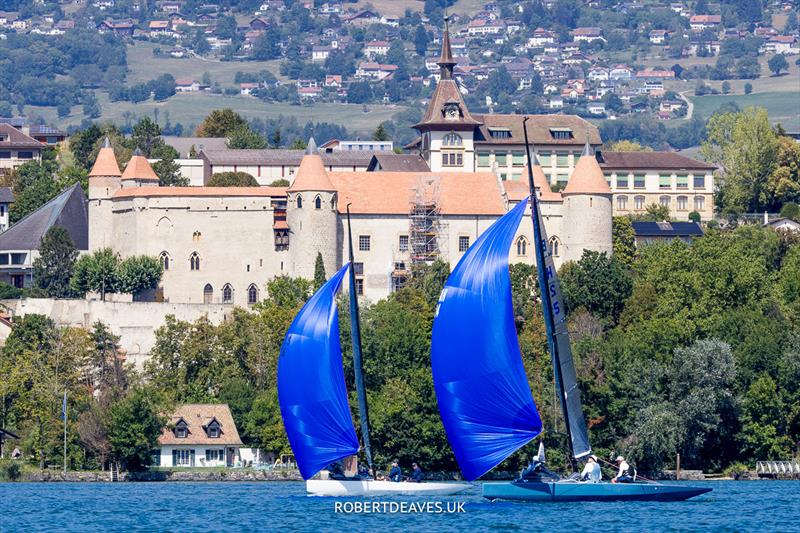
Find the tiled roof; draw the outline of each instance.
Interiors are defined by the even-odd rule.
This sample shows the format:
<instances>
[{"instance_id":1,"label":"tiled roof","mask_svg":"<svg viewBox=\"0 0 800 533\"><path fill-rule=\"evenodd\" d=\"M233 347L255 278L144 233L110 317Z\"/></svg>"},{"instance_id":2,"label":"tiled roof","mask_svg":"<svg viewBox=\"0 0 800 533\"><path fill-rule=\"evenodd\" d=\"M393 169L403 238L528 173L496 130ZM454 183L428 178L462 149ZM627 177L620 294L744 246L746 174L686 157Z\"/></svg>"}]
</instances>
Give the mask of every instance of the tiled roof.
<instances>
[{"instance_id":1,"label":"tiled roof","mask_svg":"<svg viewBox=\"0 0 800 533\"><path fill-rule=\"evenodd\" d=\"M541 201L548 202L561 202L562 198L561 194L557 192L552 192L550 185L540 166L538 164L533 167L534 185L540 192L539 197ZM502 182L509 201L520 201L529 195L529 187L526 166L526 170L520 180L507 180Z\"/></svg>"},{"instance_id":2,"label":"tiled roof","mask_svg":"<svg viewBox=\"0 0 800 533\"><path fill-rule=\"evenodd\" d=\"M595 145L602 144L598 128L591 123L575 115L529 115L528 132L530 142L537 145L550 145L554 144L567 145L582 145L588 136L590 144ZM484 115L475 115L476 119L481 121L483 125L479 127L475 142L489 144L524 144L523 115L507 114L486 114ZM504 138L492 138L489 131L491 128L506 129L510 131L510 137ZM572 137L565 139L555 139L552 131L565 128L571 129Z\"/></svg>"},{"instance_id":3,"label":"tiled roof","mask_svg":"<svg viewBox=\"0 0 800 533\"><path fill-rule=\"evenodd\" d=\"M13 193L11 187L0 187L0 203L13 203L14 199Z\"/></svg>"},{"instance_id":4,"label":"tiled roof","mask_svg":"<svg viewBox=\"0 0 800 533\"><path fill-rule=\"evenodd\" d=\"M624 152L602 151L598 159L602 168L609 169L647 169L670 170L699 170L712 171L717 168L713 165L672 152Z\"/></svg>"},{"instance_id":5,"label":"tiled roof","mask_svg":"<svg viewBox=\"0 0 800 533\"><path fill-rule=\"evenodd\" d=\"M275 149L226 149L222 150L204 149L199 155L213 165L267 165L274 166L278 165L295 166L299 165L304 155L304 150ZM347 166L366 167L374 154L379 153L374 151L334 151L320 154L325 167L340 166Z\"/></svg>"},{"instance_id":6,"label":"tiled roof","mask_svg":"<svg viewBox=\"0 0 800 533\"><path fill-rule=\"evenodd\" d=\"M145 186L119 189L112 198L123 199L139 197L262 197L286 197L286 187L270 187L266 186L248 187L175 187Z\"/></svg>"},{"instance_id":7,"label":"tiled roof","mask_svg":"<svg viewBox=\"0 0 800 533\"><path fill-rule=\"evenodd\" d=\"M164 136L163 139L166 144L174 148L179 154L180 158L188 158L193 145L196 153L199 154L201 150L226 150L228 139L221 137L188 137Z\"/></svg>"},{"instance_id":8,"label":"tiled roof","mask_svg":"<svg viewBox=\"0 0 800 533\"><path fill-rule=\"evenodd\" d=\"M178 438L170 428L165 428L158 440L159 445L199 445L203 444L216 445L243 445L238 432L228 404L188 404L180 407L170 417L168 424L172 427L181 420L185 421L188 427L188 434L186 438ZM216 438L209 438L204 428L215 418L220 425L220 436Z\"/></svg>"},{"instance_id":9,"label":"tiled roof","mask_svg":"<svg viewBox=\"0 0 800 533\"><path fill-rule=\"evenodd\" d=\"M127 165L122 175L122 180L127 180L150 181L158 182L159 178L152 168L150 164L145 157L139 152L133 155Z\"/></svg>"},{"instance_id":10,"label":"tiled roof","mask_svg":"<svg viewBox=\"0 0 800 533\"><path fill-rule=\"evenodd\" d=\"M464 101L455 79L441 79L438 83L425 114L420 122L414 126L417 130L429 125L439 125L462 126L474 127L480 124L480 121L471 115ZM443 112L446 103L458 103L462 114L458 119L445 119Z\"/></svg>"},{"instance_id":11,"label":"tiled roof","mask_svg":"<svg viewBox=\"0 0 800 533\"><path fill-rule=\"evenodd\" d=\"M5 140L0 141L0 148L24 148L41 149L45 147L45 145L7 123L0 123L0 135L8 138Z\"/></svg>"},{"instance_id":12,"label":"tiled roof","mask_svg":"<svg viewBox=\"0 0 800 533\"><path fill-rule=\"evenodd\" d=\"M587 144L583 154L578 161L567 184L562 193L563 195L576 194L611 194L611 190L595 157Z\"/></svg>"},{"instance_id":13,"label":"tiled roof","mask_svg":"<svg viewBox=\"0 0 800 533\"><path fill-rule=\"evenodd\" d=\"M298 191L336 191L329 178L322 159L315 149L315 144L314 149L304 156L297 171L293 182L291 186L288 190L291 192Z\"/></svg>"},{"instance_id":14,"label":"tiled roof","mask_svg":"<svg viewBox=\"0 0 800 533\"><path fill-rule=\"evenodd\" d=\"M35 211L29 214L0 235L0 250L35 250L39 248L41 239L50 228L56 225L65 227L70 235L78 250L88 250L88 219L87 200L80 185L76 183Z\"/></svg>"},{"instance_id":15,"label":"tiled roof","mask_svg":"<svg viewBox=\"0 0 800 533\"><path fill-rule=\"evenodd\" d=\"M427 172L431 172L427 162L419 155L387 153L374 154L367 169L369 171L376 171L380 166L380 170L385 171Z\"/></svg>"},{"instance_id":16,"label":"tiled roof","mask_svg":"<svg viewBox=\"0 0 800 533\"><path fill-rule=\"evenodd\" d=\"M105 144L100 150L93 166L89 174L89 177L98 177L103 176L120 177L122 173L119 168L114 152L107 138Z\"/></svg>"},{"instance_id":17,"label":"tiled roof","mask_svg":"<svg viewBox=\"0 0 800 533\"><path fill-rule=\"evenodd\" d=\"M439 204L442 215L474 215L497 216L505 213L502 195L496 176L490 172L469 173L455 172L435 173L423 172L332 172L327 174L339 193L338 205L340 212L344 212L348 203L351 203L351 214L407 215L410 211L411 203L417 188L422 187L426 191L432 191L436 186L425 186L425 183L438 182Z\"/></svg>"}]
</instances>

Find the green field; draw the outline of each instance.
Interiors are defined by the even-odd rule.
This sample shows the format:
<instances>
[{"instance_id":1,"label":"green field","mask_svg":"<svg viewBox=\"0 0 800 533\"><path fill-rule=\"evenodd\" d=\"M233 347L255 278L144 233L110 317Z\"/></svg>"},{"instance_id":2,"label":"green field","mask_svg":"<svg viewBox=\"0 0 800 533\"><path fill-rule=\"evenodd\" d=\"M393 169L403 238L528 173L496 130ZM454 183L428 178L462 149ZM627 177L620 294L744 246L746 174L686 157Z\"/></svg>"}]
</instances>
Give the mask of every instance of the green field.
<instances>
[{"instance_id":1,"label":"green field","mask_svg":"<svg viewBox=\"0 0 800 533\"><path fill-rule=\"evenodd\" d=\"M127 58L129 71L127 83L147 82L164 73L170 73L176 78L192 78L200 81L204 72L208 72L213 82L217 82L224 87L229 86L234 86L234 76L237 71L248 72L257 72L263 70L268 70L281 80L286 81L279 73L279 60L267 61L219 61L215 59L210 59L194 57L178 59L167 56L154 56L152 50L160 46L151 43L136 41L135 44L127 47ZM169 48L168 46L160 45L162 50Z\"/></svg>"},{"instance_id":2,"label":"green field","mask_svg":"<svg viewBox=\"0 0 800 533\"><path fill-rule=\"evenodd\" d=\"M126 122L126 113L132 113L131 120L135 121L136 117L153 116L154 109L159 109L159 123L164 124L164 111L169 111L169 118L173 124L179 122L186 127L199 124L210 111L221 108L230 108L248 118L276 118L281 115L294 116L301 125L309 121L334 123L346 126L350 133L372 132L379 123L388 120L403 108L399 106L389 105L376 105L368 106L369 111L365 113L362 105L350 104L322 103L311 106L295 106L284 103L267 103L251 97L214 95L201 93L180 93L163 102L155 102L151 100L137 104L129 102L109 102L106 94L97 92L103 113L100 120L109 120L121 125ZM26 111L31 114L41 116L49 123L58 125L63 128L73 124L79 124L83 118L80 105L72 108L73 114L65 119L57 119L55 108L27 106Z\"/></svg>"},{"instance_id":3,"label":"green field","mask_svg":"<svg viewBox=\"0 0 800 533\"><path fill-rule=\"evenodd\" d=\"M788 92L766 92L764 93L755 93L748 95L739 94L731 95L717 95L698 97L689 97L695 106L694 111L707 118L722 105L728 102L734 102L741 108L752 106L760 106L767 109L771 122L776 123L781 123L784 128L789 131L800 131L800 99L796 93Z\"/></svg>"}]
</instances>

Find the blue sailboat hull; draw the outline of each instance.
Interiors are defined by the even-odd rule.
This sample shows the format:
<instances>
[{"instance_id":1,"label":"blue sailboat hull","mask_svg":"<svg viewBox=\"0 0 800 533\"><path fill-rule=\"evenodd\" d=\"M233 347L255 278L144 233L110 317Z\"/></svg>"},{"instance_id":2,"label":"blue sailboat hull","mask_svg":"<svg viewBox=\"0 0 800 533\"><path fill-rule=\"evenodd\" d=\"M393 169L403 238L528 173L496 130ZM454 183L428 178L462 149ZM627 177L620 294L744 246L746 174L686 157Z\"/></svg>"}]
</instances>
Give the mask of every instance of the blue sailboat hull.
<instances>
[{"instance_id":1,"label":"blue sailboat hull","mask_svg":"<svg viewBox=\"0 0 800 533\"><path fill-rule=\"evenodd\" d=\"M676 485L668 485L657 483L595 483L564 481L557 482L495 482L483 484L483 496L490 500L504 500L538 502L616 501L682 501L711 491L711 488Z\"/></svg>"}]
</instances>

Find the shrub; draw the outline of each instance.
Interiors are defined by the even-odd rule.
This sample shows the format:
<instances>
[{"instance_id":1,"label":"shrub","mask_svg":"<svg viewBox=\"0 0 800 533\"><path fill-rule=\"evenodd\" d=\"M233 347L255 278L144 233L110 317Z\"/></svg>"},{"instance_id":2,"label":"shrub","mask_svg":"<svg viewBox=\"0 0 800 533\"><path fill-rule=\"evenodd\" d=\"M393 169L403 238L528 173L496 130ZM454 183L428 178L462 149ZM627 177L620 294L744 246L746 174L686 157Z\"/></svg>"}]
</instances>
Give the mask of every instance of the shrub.
<instances>
[{"instance_id":1,"label":"shrub","mask_svg":"<svg viewBox=\"0 0 800 533\"><path fill-rule=\"evenodd\" d=\"M784 204L780 212L780 216L786 218L798 221L800 221L800 206L793 202L788 202Z\"/></svg>"},{"instance_id":2,"label":"shrub","mask_svg":"<svg viewBox=\"0 0 800 533\"><path fill-rule=\"evenodd\" d=\"M0 481L16 481L20 479L21 475L21 467L19 462L11 460L0 464Z\"/></svg>"}]
</instances>

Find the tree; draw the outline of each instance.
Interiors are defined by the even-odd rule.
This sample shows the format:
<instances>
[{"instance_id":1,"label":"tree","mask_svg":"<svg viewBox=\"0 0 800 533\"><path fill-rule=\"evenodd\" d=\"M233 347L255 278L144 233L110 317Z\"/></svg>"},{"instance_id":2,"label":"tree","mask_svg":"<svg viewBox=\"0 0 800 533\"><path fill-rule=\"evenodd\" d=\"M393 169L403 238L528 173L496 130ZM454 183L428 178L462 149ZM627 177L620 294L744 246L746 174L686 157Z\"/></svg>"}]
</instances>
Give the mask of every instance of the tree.
<instances>
[{"instance_id":1,"label":"tree","mask_svg":"<svg viewBox=\"0 0 800 533\"><path fill-rule=\"evenodd\" d=\"M163 187L169 186L180 187L184 187L190 185L190 180L182 175L181 170L181 166L171 157L163 157L152 165L153 170L159 178L159 185Z\"/></svg>"},{"instance_id":2,"label":"tree","mask_svg":"<svg viewBox=\"0 0 800 533\"><path fill-rule=\"evenodd\" d=\"M424 25L420 24L415 28L414 39L414 44L416 52L419 56L424 58L427 54L428 46L430 42L430 37Z\"/></svg>"},{"instance_id":3,"label":"tree","mask_svg":"<svg viewBox=\"0 0 800 533\"><path fill-rule=\"evenodd\" d=\"M648 146L644 146L638 142L626 140L620 140L609 144L608 151L643 152L642 151L648 152L652 152L654 150Z\"/></svg>"},{"instance_id":4,"label":"tree","mask_svg":"<svg viewBox=\"0 0 800 533\"><path fill-rule=\"evenodd\" d=\"M161 129L159 125L147 116L145 116L134 125L131 139L133 143L133 147L140 149L143 155L147 158L151 158L155 148L164 144L161 134Z\"/></svg>"},{"instance_id":5,"label":"tree","mask_svg":"<svg viewBox=\"0 0 800 533\"><path fill-rule=\"evenodd\" d=\"M55 197L61 192L56 181L53 176L56 165L50 161L29 161L12 171L10 178L15 199L9 210L9 217L12 224L17 222Z\"/></svg>"},{"instance_id":6,"label":"tree","mask_svg":"<svg viewBox=\"0 0 800 533\"><path fill-rule=\"evenodd\" d=\"M54 298L66 298L72 295L70 283L74 266L78 253L74 243L67 230L61 226L52 226L42 238L38 257L33 263L33 274L35 286L45 291L48 296Z\"/></svg>"},{"instance_id":7,"label":"tree","mask_svg":"<svg viewBox=\"0 0 800 533\"><path fill-rule=\"evenodd\" d=\"M158 413L158 408L154 405L151 394L146 389L135 389L127 397L111 405L111 423L108 437L113 458L122 464L124 469L130 471L140 471L150 464L152 457L152 450L156 448L159 436L166 422Z\"/></svg>"},{"instance_id":8,"label":"tree","mask_svg":"<svg viewBox=\"0 0 800 533\"><path fill-rule=\"evenodd\" d=\"M274 187L289 187L290 183L288 179L283 178L275 180L269 184L269 186Z\"/></svg>"},{"instance_id":9,"label":"tree","mask_svg":"<svg viewBox=\"0 0 800 533\"><path fill-rule=\"evenodd\" d=\"M372 135L372 140L377 141L388 141L390 138L384 123L380 123L375 130Z\"/></svg>"},{"instance_id":10,"label":"tree","mask_svg":"<svg viewBox=\"0 0 800 533\"><path fill-rule=\"evenodd\" d=\"M688 219L693 222L698 223L702 222L701 221L701 216L699 212L695 211L691 211L688 215Z\"/></svg>"},{"instance_id":11,"label":"tree","mask_svg":"<svg viewBox=\"0 0 800 533\"><path fill-rule=\"evenodd\" d=\"M783 136L778 139L778 147L776 165L768 180L766 189L769 206L774 209L787 202L800 203L800 146L789 137Z\"/></svg>"},{"instance_id":12,"label":"tree","mask_svg":"<svg viewBox=\"0 0 800 533\"><path fill-rule=\"evenodd\" d=\"M248 126L246 120L229 108L219 110L215 110L210 113L196 129L196 135L202 137L225 137L238 128Z\"/></svg>"},{"instance_id":13,"label":"tree","mask_svg":"<svg viewBox=\"0 0 800 533\"><path fill-rule=\"evenodd\" d=\"M254 177L247 173L239 171L240 172L223 172L213 174L208 183L207 186L212 187L255 187L259 185L257 180Z\"/></svg>"},{"instance_id":14,"label":"tree","mask_svg":"<svg viewBox=\"0 0 800 533\"><path fill-rule=\"evenodd\" d=\"M630 217L635 221L651 221L653 222L666 221L670 220L670 211L668 206L654 203L646 206L644 213Z\"/></svg>"},{"instance_id":15,"label":"tree","mask_svg":"<svg viewBox=\"0 0 800 533\"><path fill-rule=\"evenodd\" d=\"M163 274L163 268L158 258L151 257L142 255L129 257L119 263L117 270L117 281L116 288L118 292L136 295L142 292L157 288Z\"/></svg>"},{"instance_id":16,"label":"tree","mask_svg":"<svg viewBox=\"0 0 800 533\"><path fill-rule=\"evenodd\" d=\"M266 31L254 41L251 50L251 56L255 59L261 61L269 60L279 58L281 53L280 42L280 36L279 32L273 31Z\"/></svg>"},{"instance_id":17,"label":"tree","mask_svg":"<svg viewBox=\"0 0 800 533\"><path fill-rule=\"evenodd\" d=\"M612 220L612 232L613 254L616 259L625 266L630 267L634 262L636 250L635 247L635 235L630 217L614 217Z\"/></svg>"},{"instance_id":18,"label":"tree","mask_svg":"<svg viewBox=\"0 0 800 533\"><path fill-rule=\"evenodd\" d=\"M621 313L624 302L631 293L632 287L632 281L623 263L613 256L609 257L606 253L584 250L582 257L578 262L567 262L561 268L560 277L565 306L568 314L579 308L583 308L611 324L615 323Z\"/></svg>"},{"instance_id":19,"label":"tree","mask_svg":"<svg viewBox=\"0 0 800 533\"><path fill-rule=\"evenodd\" d=\"M83 113L88 117L93 119L101 117L101 108L99 103L94 93L90 91L83 99Z\"/></svg>"},{"instance_id":20,"label":"tree","mask_svg":"<svg viewBox=\"0 0 800 533\"><path fill-rule=\"evenodd\" d=\"M170 73L166 73L153 80L149 84L153 94L153 96L156 101L162 101L167 99L176 94L176 84L175 79Z\"/></svg>"},{"instance_id":21,"label":"tree","mask_svg":"<svg viewBox=\"0 0 800 533\"><path fill-rule=\"evenodd\" d=\"M315 262L314 277L314 291L318 290L327 281L327 276L325 271L325 267L323 259L321 252L318 252Z\"/></svg>"},{"instance_id":22,"label":"tree","mask_svg":"<svg viewBox=\"0 0 800 533\"><path fill-rule=\"evenodd\" d=\"M75 264L73 271L73 276L70 283L73 293L82 296L91 291L100 293L103 300L105 300L105 294L118 292L117 287L117 271L120 260L118 255L110 248L102 248L90 254L81 256Z\"/></svg>"},{"instance_id":23,"label":"tree","mask_svg":"<svg viewBox=\"0 0 800 533\"><path fill-rule=\"evenodd\" d=\"M751 83L750 82L746 82L744 85L744 94L751 94L753 90L753 87Z\"/></svg>"},{"instance_id":24,"label":"tree","mask_svg":"<svg viewBox=\"0 0 800 533\"><path fill-rule=\"evenodd\" d=\"M772 201L767 192L767 183L776 166L778 151L777 137L771 126L767 112L762 108L751 107L739 112L715 114L710 119L707 126L707 139L703 144L701 152L705 160L722 168L723 181L719 193L718 204L722 213L762 212Z\"/></svg>"},{"instance_id":25,"label":"tree","mask_svg":"<svg viewBox=\"0 0 800 533\"><path fill-rule=\"evenodd\" d=\"M86 170L89 170L93 161L90 157L94 149L96 144L101 138L103 133L99 126L92 124L87 128L75 133L69 137L69 147L76 161L76 163Z\"/></svg>"},{"instance_id":26,"label":"tree","mask_svg":"<svg viewBox=\"0 0 800 533\"><path fill-rule=\"evenodd\" d=\"M784 55L780 54L774 54L768 61L768 67L775 76L780 76L781 71L789 69L788 63Z\"/></svg>"},{"instance_id":27,"label":"tree","mask_svg":"<svg viewBox=\"0 0 800 533\"><path fill-rule=\"evenodd\" d=\"M793 202L787 202L783 207L780 212L780 216L786 218L791 219L796 221L800 221L800 206Z\"/></svg>"},{"instance_id":28,"label":"tree","mask_svg":"<svg viewBox=\"0 0 800 533\"><path fill-rule=\"evenodd\" d=\"M267 139L259 133L252 130L248 125L237 127L228 133L229 139L227 143L227 147L234 149L262 149L267 148Z\"/></svg>"},{"instance_id":29,"label":"tree","mask_svg":"<svg viewBox=\"0 0 800 533\"><path fill-rule=\"evenodd\" d=\"M724 95L725 94L729 94L731 90L731 87L730 82L726 81L722 81L724 82L721 85L721 89Z\"/></svg>"}]
</instances>

